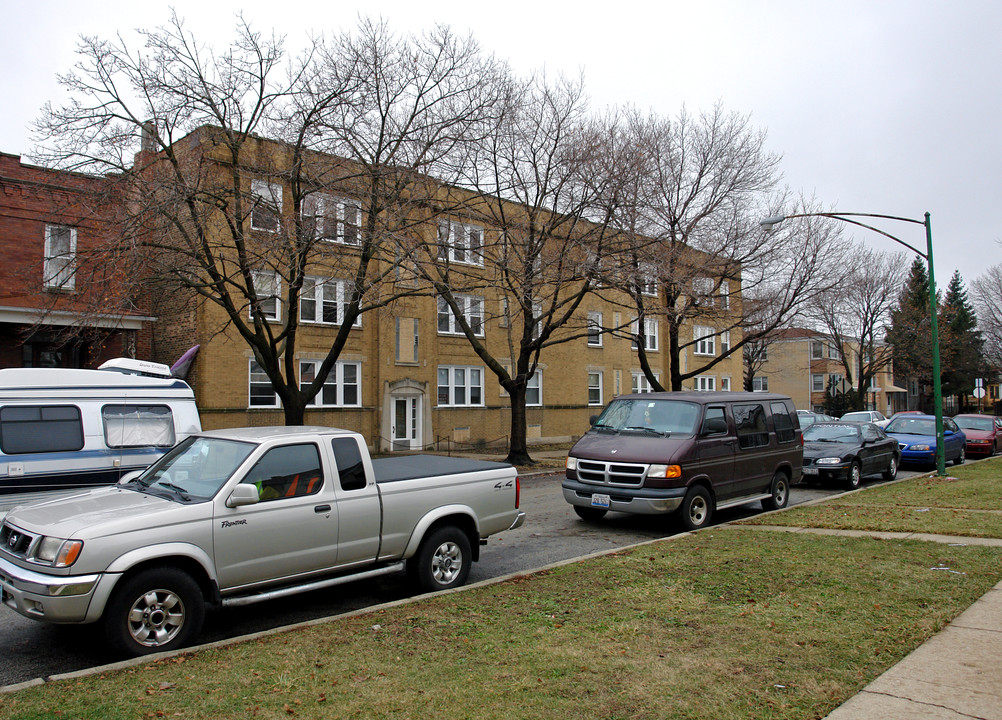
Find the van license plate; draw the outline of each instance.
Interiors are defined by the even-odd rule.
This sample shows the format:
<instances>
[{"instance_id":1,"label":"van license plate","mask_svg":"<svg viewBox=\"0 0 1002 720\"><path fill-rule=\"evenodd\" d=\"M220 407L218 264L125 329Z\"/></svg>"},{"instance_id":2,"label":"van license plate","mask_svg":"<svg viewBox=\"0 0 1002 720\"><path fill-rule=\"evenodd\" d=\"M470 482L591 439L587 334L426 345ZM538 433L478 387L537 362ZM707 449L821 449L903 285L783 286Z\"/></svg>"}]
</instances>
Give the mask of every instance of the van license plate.
<instances>
[{"instance_id":1,"label":"van license plate","mask_svg":"<svg viewBox=\"0 0 1002 720\"><path fill-rule=\"evenodd\" d=\"M594 507L606 508L607 509L611 507L611 499L610 495L604 494L592 494L591 505Z\"/></svg>"}]
</instances>

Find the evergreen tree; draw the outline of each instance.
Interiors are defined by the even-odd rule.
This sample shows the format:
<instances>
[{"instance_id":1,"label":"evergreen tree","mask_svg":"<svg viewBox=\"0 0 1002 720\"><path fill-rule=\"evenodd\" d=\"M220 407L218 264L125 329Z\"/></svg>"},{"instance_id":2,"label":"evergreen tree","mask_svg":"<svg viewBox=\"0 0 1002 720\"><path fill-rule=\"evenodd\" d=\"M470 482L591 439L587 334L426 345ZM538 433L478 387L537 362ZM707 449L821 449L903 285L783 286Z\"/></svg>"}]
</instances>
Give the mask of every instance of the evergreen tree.
<instances>
[{"instance_id":1,"label":"evergreen tree","mask_svg":"<svg viewBox=\"0 0 1002 720\"><path fill-rule=\"evenodd\" d=\"M898 306L891 314L891 325L885 341L893 347L893 369L896 379L917 378L922 385L932 385L932 362L929 293L929 281L924 262L917 256L911 267L908 279L900 295Z\"/></svg>"},{"instance_id":2,"label":"evergreen tree","mask_svg":"<svg viewBox=\"0 0 1002 720\"><path fill-rule=\"evenodd\" d=\"M976 314L959 272L955 271L948 286L940 312L940 340L943 396L966 395L973 391L976 378L983 375L984 366L983 349L984 341L978 328Z\"/></svg>"}]
</instances>

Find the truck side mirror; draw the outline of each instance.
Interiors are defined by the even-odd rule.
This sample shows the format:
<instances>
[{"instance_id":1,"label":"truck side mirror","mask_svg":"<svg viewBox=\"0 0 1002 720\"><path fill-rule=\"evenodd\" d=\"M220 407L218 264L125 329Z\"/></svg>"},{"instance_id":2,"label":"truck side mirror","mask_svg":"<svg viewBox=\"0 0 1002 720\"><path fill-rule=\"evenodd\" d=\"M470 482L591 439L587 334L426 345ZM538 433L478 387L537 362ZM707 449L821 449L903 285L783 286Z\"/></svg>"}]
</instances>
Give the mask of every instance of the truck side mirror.
<instances>
[{"instance_id":1,"label":"truck side mirror","mask_svg":"<svg viewBox=\"0 0 1002 720\"><path fill-rule=\"evenodd\" d=\"M255 504L259 502L259 495L257 487L254 484L242 483L236 486L226 500L226 506L232 508Z\"/></svg>"}]
</instances>

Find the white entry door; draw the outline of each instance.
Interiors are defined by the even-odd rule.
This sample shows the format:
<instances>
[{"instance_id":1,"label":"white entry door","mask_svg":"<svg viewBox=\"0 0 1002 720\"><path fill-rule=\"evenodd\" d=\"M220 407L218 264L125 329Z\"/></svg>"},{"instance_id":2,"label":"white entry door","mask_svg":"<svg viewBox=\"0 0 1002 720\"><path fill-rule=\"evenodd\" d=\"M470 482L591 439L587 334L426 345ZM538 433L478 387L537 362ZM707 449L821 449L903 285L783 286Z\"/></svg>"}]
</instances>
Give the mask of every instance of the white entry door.
<instances>
[{"instance_id":1,"label":"white entry door","mask_svg":"<svg viewBox=\"0 0 1002 720\"><path fill-rule=\"evenodd\" d=\"M393 450L411 450L420 449L420 398L413 396L393 398L393 421L391 438Z\"/></svg>"}]
</instances>

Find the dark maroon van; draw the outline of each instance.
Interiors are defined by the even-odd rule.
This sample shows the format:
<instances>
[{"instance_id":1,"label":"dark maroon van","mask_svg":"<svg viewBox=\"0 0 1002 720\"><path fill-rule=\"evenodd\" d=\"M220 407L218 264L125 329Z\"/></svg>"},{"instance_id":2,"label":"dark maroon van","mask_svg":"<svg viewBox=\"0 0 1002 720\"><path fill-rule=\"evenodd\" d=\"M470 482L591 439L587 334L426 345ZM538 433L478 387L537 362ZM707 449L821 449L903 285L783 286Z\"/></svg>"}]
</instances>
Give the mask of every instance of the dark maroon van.
<instances>
[{"instance_id":1,"label":"dark maroon van","mask_svg":"<svg viewBox=\"0 0 1002 720\"><path fill-rule=\"evenodd\" d=\"M583 520L600 520L609 510L637 514L665 514L677 512L684 527L690 531L706 526L716 510L760 500L764 509L778 509L787 506L790 485L801 481L803 443L794 403L789 397L771 393L725 392L668 392L625 395L614 399L595 420L588 432L569 451L562 494Z\"/></svg>"}]
</instances>

